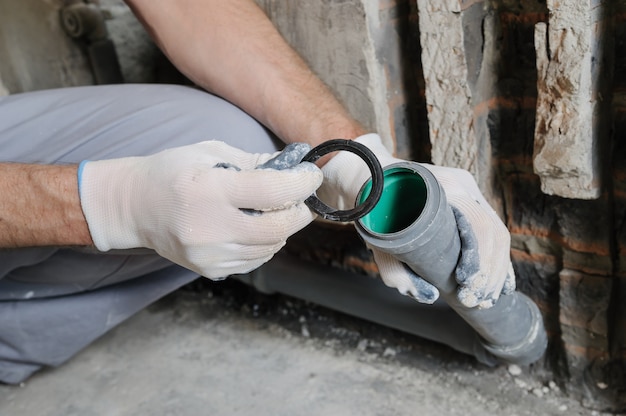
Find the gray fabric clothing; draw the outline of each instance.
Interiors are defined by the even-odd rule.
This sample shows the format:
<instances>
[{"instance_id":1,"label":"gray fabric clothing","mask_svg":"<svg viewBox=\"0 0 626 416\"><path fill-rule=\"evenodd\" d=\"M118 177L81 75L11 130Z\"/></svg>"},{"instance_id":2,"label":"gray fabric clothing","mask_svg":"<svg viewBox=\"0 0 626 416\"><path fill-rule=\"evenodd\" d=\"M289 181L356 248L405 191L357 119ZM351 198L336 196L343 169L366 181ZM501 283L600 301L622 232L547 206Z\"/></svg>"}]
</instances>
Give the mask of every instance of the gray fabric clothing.
<instances>
[{"instance_id":1,"label":"gray fabric clothing","mask_svg":"<svg viewBox=\"0 0 626 416\"><path fill-rule=\"evenodd\" d=\"M219 98L193 88L168 85L126 85L67 88L12 95L0 98L0 161L32 163L77 163L83 160L94 160L151 154L167 148L208 140L221 140L246 151L270 153L279 149L278 141L261 125L235 106ZM154 301L198 277L195 273L175 265L148 250L101 253L70 248L46 247L0 251L0 382L19 383L42 367L59 365L110 329Z\"/></svg>"}]
</instances>

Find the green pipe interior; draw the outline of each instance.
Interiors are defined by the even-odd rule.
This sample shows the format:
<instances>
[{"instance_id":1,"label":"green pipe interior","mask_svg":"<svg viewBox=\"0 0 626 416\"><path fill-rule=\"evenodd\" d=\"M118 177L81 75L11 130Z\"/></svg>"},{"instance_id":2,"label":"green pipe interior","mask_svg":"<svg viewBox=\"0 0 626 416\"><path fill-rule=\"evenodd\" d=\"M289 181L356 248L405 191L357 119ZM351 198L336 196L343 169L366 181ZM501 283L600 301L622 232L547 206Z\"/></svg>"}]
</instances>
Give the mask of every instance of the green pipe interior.
<instances>
[{"instance_id":1,"label":"green pipe interior","mask_svg":"<svg viewBox=\"0 0 626 416\"><path fill-rule=\"evenodd\" d=\"M384 171L384 182L382 195L379 201L372 211L360 219L362 225L370 231L380 234L386 234L398 232L408 227L419 217L426 203L427 193L425 182L420 175L409 169L398 167ZM371 191L372 184L371 179L366 183L358 203L363 203Z\"/></svg>"}]
</instances>

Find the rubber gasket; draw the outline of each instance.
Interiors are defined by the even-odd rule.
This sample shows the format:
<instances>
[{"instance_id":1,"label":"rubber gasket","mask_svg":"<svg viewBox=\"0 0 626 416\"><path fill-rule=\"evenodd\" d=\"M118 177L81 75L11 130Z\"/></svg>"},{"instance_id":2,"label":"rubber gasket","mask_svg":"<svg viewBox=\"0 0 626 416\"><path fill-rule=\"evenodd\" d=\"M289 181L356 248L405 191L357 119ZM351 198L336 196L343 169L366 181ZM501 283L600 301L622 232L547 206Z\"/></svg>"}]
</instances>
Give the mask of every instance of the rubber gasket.
<instances>
[{"instance_id":1,"label":"rubber gasket","mask_svg":"<svg viewBox=\"0 0 626 416\"><path fill-rule=\"evenodd\" d=\"M323 156L329 153L342 150L348 151L357 155L367 164L372 176L372 185L370 193L364 202L349 210L339 210L329 206L323 202L314 194L309 197L304 201L307 206L325 219L333 221L348 222L356 220L368 214L377 204L382 194L384 178L382 168L374 153L366 146L352 140L340 139L334 139L323 143L312 149L303 157L302 161L314 163Z\"/></svg>"}]
</instances>

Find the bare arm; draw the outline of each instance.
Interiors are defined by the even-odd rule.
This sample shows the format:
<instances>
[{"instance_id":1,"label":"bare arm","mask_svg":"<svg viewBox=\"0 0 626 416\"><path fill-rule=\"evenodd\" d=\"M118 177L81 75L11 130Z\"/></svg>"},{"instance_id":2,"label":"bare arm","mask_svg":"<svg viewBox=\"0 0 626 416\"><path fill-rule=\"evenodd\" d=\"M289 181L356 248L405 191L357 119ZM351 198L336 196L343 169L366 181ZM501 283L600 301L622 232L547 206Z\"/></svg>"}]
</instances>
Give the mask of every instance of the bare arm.
<instances>
[{"instance_id":1,"label":"bare arm","mask_svg":"<svg viewBox=\"0 0 626 416\"><path fill-rule=\"evenodd\" d=\"M128 0L129 4L151 33L158 44L181 71L201 86L236 104L263 123L286 142L303 141L313 145L335 138L354 138L366 132L361 125L351 117L323 83L315 76L304 62L283 39L261 9L251 0ZM0 248L54 245L93 245L81 207L77 192L76 166L48 166L0 163L0 194L6 196L0 200Z\"/></svg>"},{"instance_id":2,"label":"bare arm","mask_svg":"<svg viewBox=\"0 0 626 416\"><path fill-rule=\"evenodd\" d=\"M313 145L335 138L354 138L366 132L362 126L352 118L324 84L316 77L293 49L287 44L261 9L251 0L127 0L137 16L141 19L160 47L178 68L197 84L221 96L239 106L268 127L286 142L303 141Z\"/></svg>"},{"instance_id":3,"label":"bare arm","mask_svg":"<svg viewBox=\"0 0 626 416\"><path fill-rule=\"evenodd\" d=\"M0 163L0 202L0 248L8 248L32 246L67 245L91 245L92 243L88 228L80 206L77 187L76 166L53 166L18 164Z\"/></svg>"}]
</instances>

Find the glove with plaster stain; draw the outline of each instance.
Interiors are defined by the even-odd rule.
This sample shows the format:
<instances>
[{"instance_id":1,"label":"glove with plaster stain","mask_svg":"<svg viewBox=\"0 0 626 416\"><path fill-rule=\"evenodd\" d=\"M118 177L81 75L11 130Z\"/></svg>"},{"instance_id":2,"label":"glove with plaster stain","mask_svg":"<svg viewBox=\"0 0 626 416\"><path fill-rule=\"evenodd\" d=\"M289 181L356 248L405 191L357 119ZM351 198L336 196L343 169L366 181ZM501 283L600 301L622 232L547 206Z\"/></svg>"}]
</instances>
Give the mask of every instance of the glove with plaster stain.
<instances>
[{"instance_id":1,"label":"glove with plaster stain","mask_svg":"<svg viewBox=\"0 0 626 416\"><path fill-rule=\"evenodd\" d=\"M461 242L461 255L455 273L459 286L457 295L460 302L467 307L491 307L502 293L511 293L515 288L515 278L510 260L510 234L500 219L481 194L475 181L469 172L459 169L423 164L437 178L445 192L456 218ZM321 168L325 178L323 185L318 189L317 194L322 200L340 209L349 209L354 207L357 195L362 185L370 176L369 170L354 154L347 152L340 152ZM410 296L423 303L433 303L439 296L438 290L391 255L370 247L382 279L387 286L395 288L401 293ZM383 167L402 160L393 157L384 146L377 134L368 134L355 139L360 143L365 145L372 150Z\"/></svg>"},{"instance_id":2,"label":"glove with plaster stain","mask_svg":"<svg viewBox=\"0 0 626 416\"><path fill-rule=\"evenodd\" d=\"M285 244L287 238L310 223L316 217L302 202L322 184L322 172L312 163L297 163L309 149L307 145L299 147L295 157L277 158L279 154L250 154L218 141L209 141L170 149L145 157L133 157L81 163L79 170L79 189L81 204L95 246L102 251L143 247L153 249L163 257L209 278L220 279L232 274L249 272L267 261ZM280 169L276 168L277 160L282 162ZM291 159L293 164L285 166Z\"/></svg>"}]
</instances>

